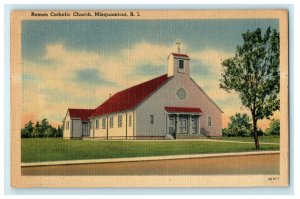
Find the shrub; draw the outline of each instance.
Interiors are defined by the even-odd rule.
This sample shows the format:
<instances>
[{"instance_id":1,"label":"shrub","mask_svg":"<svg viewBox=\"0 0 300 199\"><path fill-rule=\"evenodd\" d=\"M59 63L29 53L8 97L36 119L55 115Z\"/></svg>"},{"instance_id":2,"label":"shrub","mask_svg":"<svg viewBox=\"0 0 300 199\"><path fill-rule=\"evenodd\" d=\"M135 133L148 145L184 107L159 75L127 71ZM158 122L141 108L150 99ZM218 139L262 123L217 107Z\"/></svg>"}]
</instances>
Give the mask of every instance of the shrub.
<instances>
[{"instance_id":1,"label":"shrub","mask_svg":"<svg viewBox=\"0 0 300 199\"><path fill-rule=\"evenodd\" d=\"M29 138L48 137L62 137L63 135L63 131L62 127L58 125L58 127L57 129L51 126L47 120L48 119L43 119L40 124L39 120L38 122L37 120L36 123L33 127L33 123L34 122L30 121L26 124L25 123L25 127L21 129L21 138Z\"/></svg>"},{"instance_id":2,"label":"shrub","mask_svg":"<svg viewBox=\"0 0 300 199\"><path fill-rule=\"evenodd\" d=\"M280 134L280 120L278 119L274 119L276 120L273 120L270 124L269 128L266 129L266 134L272 135L276 135L279 136Z\"/></svg>"},{"instance_id":3,"label":"shrub","mask_svg":"<svg viewBox=\"0 0 300 199\"><path fill-rule=\"evenodd\" d=\"M251 134L251 127L249 115L245 114L238 113L233 116L230 117L230 122L228 125L228 127L223 129L222 132L223 136L229 137L238 136L250 136Z\"/></svg>"}]
</instances>

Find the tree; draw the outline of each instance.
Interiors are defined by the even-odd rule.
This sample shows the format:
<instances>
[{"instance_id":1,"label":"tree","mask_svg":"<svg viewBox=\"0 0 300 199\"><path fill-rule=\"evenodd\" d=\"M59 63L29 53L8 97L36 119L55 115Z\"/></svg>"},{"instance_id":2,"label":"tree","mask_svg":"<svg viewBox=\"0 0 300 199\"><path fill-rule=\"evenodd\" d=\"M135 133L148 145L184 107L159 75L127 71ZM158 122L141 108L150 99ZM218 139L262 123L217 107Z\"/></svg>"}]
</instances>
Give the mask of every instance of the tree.
<instances>
[{"instance_id":1,"label":"tree","mask_svg":"<svg viewBox=\"0 0 300 199\"><path fill-rule=\"evenodd\" d=\"M21 130L21 137L24 138L30 138L32 135L34 127L33 128L33 123L34 122L30 121L26 124L25 123L25 127L22 129Z\"/></svg>"},{"instance_id":2,"label":"tree","mask_svg":"<svg viewBox=\"0 0 300 199\"><path fill-rule=\"evenodd\" d=\"M248 31L242 35L243 39L243 45L238 46L234 57L227 59L222 62L222 69L223 67L222 77L220 80L220 88L224 89L228 92L234 91L239 94L242 103L251 113L253 125L253 136L255 141L255 145L258 150L259 146L259 142L257 132L257 121L266 118L270 118L273 114L273 112L279 109L279 82L280 78L279 69L280 52L279 41L280 40L279 35L276 30L271 30L270 26L263 36L260 28L258 28L252 32Z\"/></svg>"},{"instance_id":3,"label":"tree","mask_svg":"<svg viewBox=\"0 0 300 199\"><path fill-rule=\"evenodd\" d=\"M56 137L56 132L57 130L51 126L49 126L43 133L43 137Z\"/></svg>"},{"instance_id":4,"label":"tree","mask_svg":"<svg viewBox=\"0 0 300 199\"><path fill-rule=\"evenodd\" d=\"M63 127L59 125L57 129L51 126L48 121L47 119L43 119L41 122L37 121L36 122L34 126L32 121L29 121L26 125L25 123L25 127L21 129L21 137L23 138L27 138L50 137L62 137L63 135Z\"/></svg>"},{"instance_id":5,"label":"tree","mask_svg":"<svg viewBox=\"0 0 300 199\"><path fill-rule=\"evenodd\" d=\"M63 127L59 125L58 126L56 133L56 136L54 137L63 137Z\"/></svg>"},{"instance_id":6,"label":"tree","mask_svg":"<svg viewBox=\"0 0 300 199\"><path fill-rule=\"evenodd\" d=\"M38 120L35 125L32 133L32 137L36 137L34 138L40 137L40 126L41 126Z\"/></svg>"},{"instance_id":7,"label":"tree","mask_svg":"<svg viewBox=\"0 0 300 199\"><path fill-rule=\"evenodd\" d=\"M51 130L51 126L50 126L48 121L46 121L48 120L44 118L41 122L40 129L40 133L43 134L45 134L43 133L47 131L46 130L50 128ZM43 137L42 135L41 137Z\"/></svg>"},{"instance_id":8,"label":"tree","mask_svg":"<svg viewBox=\"0 0 300 199\"><path fill-rule=\"evenodd\" d=\"M251 132L251 125L249 116L246 114L245 114L238 113L233 116L230 117L230 123L229 123L227 128L223 129L223 135L226 136L230 137L235 136L250 136Z\"/></svg>"},{"instance_id":9,"label":"tree","mask_svg":"<svg viewBox=\"0 0 300 199\"><path fill-rule=\"evenodd\" d=\"M274 119L276 120L273 120L270 124L269 128L266 129L266 133L270 135L278 135L279 137L280 133L280 120L278 119Z\"/></svg>"}]
</instances>

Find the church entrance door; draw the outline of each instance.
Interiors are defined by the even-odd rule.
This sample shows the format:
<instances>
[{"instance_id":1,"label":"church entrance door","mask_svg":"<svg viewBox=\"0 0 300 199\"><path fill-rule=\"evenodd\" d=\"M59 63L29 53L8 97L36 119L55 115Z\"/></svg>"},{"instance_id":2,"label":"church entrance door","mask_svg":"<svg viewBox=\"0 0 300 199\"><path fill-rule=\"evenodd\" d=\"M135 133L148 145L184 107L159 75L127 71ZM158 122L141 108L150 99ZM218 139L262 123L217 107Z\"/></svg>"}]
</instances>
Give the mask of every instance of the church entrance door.
<instances>
[{"instance_id":1,"label":"church entrance door","mask_svg":"<svg viewBox=\"0 0 300 199\"><path fill-rule=\"evenodd\" d=\"M176 116L174 115L170 115L169 118L169 123L168 121L169 125L168 133L174 136L175 136L176 132Z\"/></svg>"},{"instance_id":2,"label":"church entrance door","mask_svg":"<svg viewBox=\"0 0 300 199\"><path fill-rule=\"evenodd\" d=\"M177 133L187 134L188 132L188 121L187 117L183 116L180 116L179 119L179 132Z\"/></svg>"},{"instance_id":3,"label":"church entrance door","mask_svg":"<svg viewBox=\"0 0 300 199\"><path fill-rule=\"evenodd\" d=\"M89 136L88 123L87 122L83 122L82 125L82 132L83 136Z\"/></svg>"}]
</instances>

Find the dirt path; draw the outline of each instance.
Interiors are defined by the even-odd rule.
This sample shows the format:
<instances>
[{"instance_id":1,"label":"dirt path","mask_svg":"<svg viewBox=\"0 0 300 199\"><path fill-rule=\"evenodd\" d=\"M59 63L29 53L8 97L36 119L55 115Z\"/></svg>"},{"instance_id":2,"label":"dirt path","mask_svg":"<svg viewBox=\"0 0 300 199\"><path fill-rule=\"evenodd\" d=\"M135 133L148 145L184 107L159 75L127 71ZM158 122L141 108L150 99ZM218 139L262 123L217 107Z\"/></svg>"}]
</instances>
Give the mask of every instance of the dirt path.
<instances>
[{"instance_id":1,"label":"dirt path","mask_svg":"<svg viewBox=\"0 0 300 199\"><path fill-rule=\"evenodd\" d=\"M130 162L108 163L85 164L71 165L49 166L22 167L22 175L223 175L230 174L228 175L249 174L279 174L279 154L265 154L261 155L252 155L228 157L193 158L193 159L163 160L150 161Z\"/></svg>"}]
</instances>

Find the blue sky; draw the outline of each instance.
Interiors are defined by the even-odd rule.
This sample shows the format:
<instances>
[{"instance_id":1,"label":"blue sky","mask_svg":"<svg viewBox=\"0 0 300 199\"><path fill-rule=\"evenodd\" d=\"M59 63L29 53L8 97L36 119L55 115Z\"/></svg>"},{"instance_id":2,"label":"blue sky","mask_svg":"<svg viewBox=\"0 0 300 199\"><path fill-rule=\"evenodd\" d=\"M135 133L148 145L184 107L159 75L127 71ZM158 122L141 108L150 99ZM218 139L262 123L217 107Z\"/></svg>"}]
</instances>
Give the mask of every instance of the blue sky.
<instances>
[{"instance_id":1,"label":"blue sky","mask_svg":"<svg viewBox=\"0 0 300 199\"><path fill-rule=\"evenodd\" d=\"M129 47L141 41L144 41L155 44L170 45L176 40L180 40L184 45L188 45L191 49L187 49L187 53L190 51L201 50L207 48L215 48L227 51L234 51L236 45L242 42L241 34L249 30L254 30L258 27L264 30L269 26L278 29L278 20L270 19L265 19L259 20L255 19L233 20L211 20L206 20L88 20L76 20L72 21L68 20L36 21L24 21L22 25L22 47L23 58L28 59L34 59L45 53L45 46L49 43L63 42L67 49L79 49L107 54L117 51L125 46Z\"/></svg>"},{"instance_id":2,"label":"blue sky","mask_svg":"<svg viewBox=\"0 0 300 199\"><path fill-rule=\"evenodd\" d=\"M36 120L45 117L54 123L60 123L67 109L72 107L83 108L94 108L100 104L111 94L128 87L166 73L166 61L168 54L177 50L175 42L179 40L182 44L182 53L188 54L191 58L191 75L196 81L219 105L229 116L235 111L241 111L238 96L231 94L227 95L217 87L220 74L222 60L233 56L237 45L242 44L242 34L248 30L252 31L259 27L264 31L269 27L279 29L278 19L260 19L226 20L208 19L206 20L71 20L26 20L22 22L22 42L23 76L24 115L25 121L29 119Z\"/></svg>"}]
</instances>

